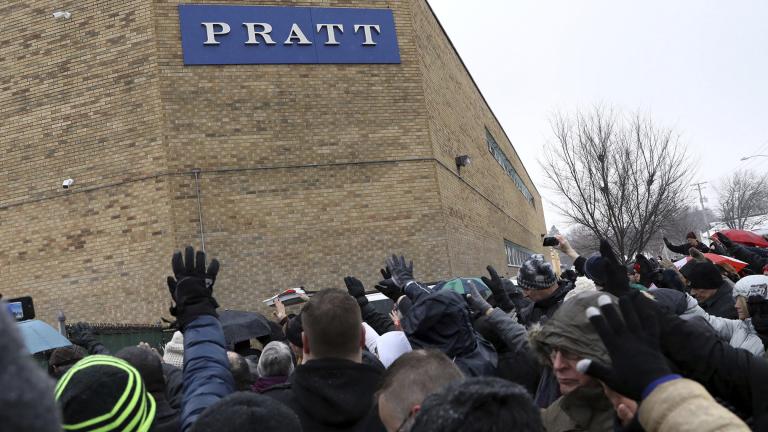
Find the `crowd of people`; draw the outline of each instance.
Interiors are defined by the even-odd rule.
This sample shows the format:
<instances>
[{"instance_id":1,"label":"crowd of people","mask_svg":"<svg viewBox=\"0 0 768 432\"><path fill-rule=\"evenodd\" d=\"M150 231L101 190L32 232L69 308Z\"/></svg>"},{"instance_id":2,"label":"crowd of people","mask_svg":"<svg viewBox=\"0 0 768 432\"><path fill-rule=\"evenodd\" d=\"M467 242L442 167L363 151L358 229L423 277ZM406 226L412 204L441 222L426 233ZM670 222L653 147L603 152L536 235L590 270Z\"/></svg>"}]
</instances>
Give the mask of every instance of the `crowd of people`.
<instances>
[{"instance_id":1,"label":"crowd of people","mask_svg":"<svg viewBox=\"0 0 768 432\"><path fill-rule=\"evenodd\" d=\"M558 249L574 259L574 269L560 275L538 254L524 262L515 280L500 277L490 265L481 283L469 278L464 292L428 286L417 280L413 264L400 255L388 258L375 289L393 301L391 314L380 313L370 302L364 285L352 275L344 279L345 289L321 289L290 314L278 299L272 334L258 340L227 342L218 316L215 285L220 263L189 247L172 255L168 287L178 330L161 352L144 343L111 354L86 326L75 326L70 334L74 345L51 352L47 374L26 354L10 315L0 313L0 430L31 431L407 431L710 431L768 430L768 360L764 357L768 331L768 250L741 245L720 232L707 247L690 232L687 244L676 246L664 240L671 251L688 256L685 265L638 255L627 267L604 240L597 255L583 257L560 235ZM710 252L748 263L740 272L703 254Z\"/></svg>"}]
</instances>

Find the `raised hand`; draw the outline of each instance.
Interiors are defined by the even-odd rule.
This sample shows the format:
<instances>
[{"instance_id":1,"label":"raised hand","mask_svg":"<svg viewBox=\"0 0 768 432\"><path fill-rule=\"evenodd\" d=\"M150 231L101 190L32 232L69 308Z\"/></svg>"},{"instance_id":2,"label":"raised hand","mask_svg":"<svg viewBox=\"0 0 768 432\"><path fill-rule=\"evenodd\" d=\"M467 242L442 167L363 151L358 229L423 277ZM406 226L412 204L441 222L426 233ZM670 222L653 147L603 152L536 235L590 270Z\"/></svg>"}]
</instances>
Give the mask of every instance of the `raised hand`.
<instances>
[{"instance_id":1,"label":"raised hand","mask_svg":"<svg viewBox=\"0 0 768 432\"><path fill-rule=\"evenodd\" d=\"M603 364L591 359L585 359L578 362L577 369L581 372L599 379L607 386L615 391L636 401L640 401L653 390L652 385L658 384L661 378L679 378L673 375L660 348L658 322L654 319L640 320L637 309L639 303L634 303L629 296L622 297L619 302L622 316L607 295L598 297L599 308L591 307L586 310L587 317L598 333L612 359L612 367ZM643 295L638 292L631 295Z\"/></svg>"},{"instance_id":2,"label":"raised hand","mask_svg":"<svg viewBox=\"0 0 768 432\"><path fill-rule=\"evenodd\" d=\"M499 307L505 312L509 312L514 309L514 305L511 301L506 291L503 286L503 282L496 271L492 266L487 266L487 270L491 278L481 277L481 279L490 289Z\"/></svg>"},{"instance_id":3,"label":"raised hand","mask_svg":"<svg viewBox=\"0 0 768 432\"><path fill-rule=\"evenodd\" d=\"M192 246L185 247L183 258L181 252L174 252L172 259L172 267L175 277L169 277L167 282L175 305L171 307L170 313L177 318L179 326L183 330L185 326L201 315L209 315L218 317L215 309L219 306L213 296L213 288L220 266L218 261L214 259L206 269L206 254L202 251L195 252Z\"/></svg>"}]
</instances>

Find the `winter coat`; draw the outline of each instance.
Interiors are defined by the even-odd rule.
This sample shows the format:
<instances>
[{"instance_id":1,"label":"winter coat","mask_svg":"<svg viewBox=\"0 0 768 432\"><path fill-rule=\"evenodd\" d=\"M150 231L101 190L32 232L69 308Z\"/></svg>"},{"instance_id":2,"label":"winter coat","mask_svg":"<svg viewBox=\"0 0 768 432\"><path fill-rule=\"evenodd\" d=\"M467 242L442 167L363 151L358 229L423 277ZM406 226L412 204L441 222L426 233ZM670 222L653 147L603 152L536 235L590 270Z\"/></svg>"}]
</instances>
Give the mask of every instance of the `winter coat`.
<instances>
[{"instance_id":1,"label":"winter coat","mask_svg":"<svg viewBox=\"0 0 768 432\"><path fill-rule=\"evenodd\" d=\"M560 398L547 408L542 411L542 420L545 430L549 432L592 431L597 432L602 431L609 432L613 430L614 420L614 411L611 403L605 396L602 387L598 385L581 387Z\"/></svg>"},{"instance_id":2,"label":"winter coat","mask_svg":"<svg viewBox=\"0 0 768 432\"><path fill-rule=\"evenodd\" d=\"M704 387L693 381L686 379L676 379L660 385L639 405L638 416L641 424L646 432L681 432L750 431L749 427L735 415L717 403Z\"/></svg>"},{"instance_id":3,"label":"winter coat","mask_svg":"<svg viewBox=\"0 0 768 432\"><path fill-rule=\"evenodd\" d=\"M748 263L748 269L752 271L755 274L762 274L762 270L765 265L768 265L768 258L760 248L747 247L736 243L734 243L728 250L733 257Z\"/></svg>"},{"instance_id":4,"label":"winter coat","mask_svg":"<svg viewBox=\"0 0 768 432\"><path fill-rule=\"evenodd\" d=\"M741 320L732 320L723 318L708 314L699 306L694 298L689 295L685 295L687 300L687 309L681 316L686 319L696 316L706 319L719 336L735 348L740 348L748 351L757 356L763 356L765 352L764 344L752 324L751 319Z\"/></svg>"},{"instance_id":5,"label":"winter coat","mask_svg":"<svg viewBox=\"0 0 768 432\"><path fill-rule=\"evenodd\" d=\"M408 286L405 291L413 304L401 321L402 327L413 349L435 348L441 351L454 361L466 376L495 376L498 362L497 353L491 344L477 334L472 325L466 300L454 291L446 290L432 292L427 288L418 286L414 283Z\"/></svg>"},{"instance_id":6,"label":"winter coat","mask_svg":"<svg viewBox=\"0 0 768 432\"><path fill-rule=\"evenodd\" d=\"M184 333L184 361L183 378L184 382L181 421L181 430L185 432L189 430L201 413L207 408L234 391L235 387L226 351L227 346L221 324L216 317L204 315L197 318L186 326Z\"/></svg>"},{"instance_id":7,"label":"winter coat","mask_svg":"<svg viewBox=\"0 0 768 432\"><path fill-rule=\"evenodd\" d=\"M297 414L305 432L344 431L374 432L383 430L374 401L374 395L378 388L382 372L370 366L341 359L317 359L308 362L296 368L288 383L269 388L262 394L282 402Z\"/></svg>"},{"instance_id":8,"label":"winter coat","mask_svg":"<svg viewBox=\"0 0 768 432\"><path fill-rule=\"evenodd\" d=\"M666 243L667 248L671 251L685 256L689 255L689 252L692 247L686 242L686 243L679 245L673 245L669 243ZM710 253L710 248L699 241L696 246L693 247L703 253Z\"/></svg>"},{"instance_id":9,"label":"winter coat","mask_svg":"<svg viewBox=\"0 0 768 432\"><path fill-rule=\"evenodd\" d=\"M731 406L745 418L750 418L755 430L768 430L768 361L756 356L745 350L735 348L717 336L713 328L701 318L687 320L671 315L663 315L661 324L660 344L663 352L680 374L701 384L716 398Z\"/></svg>"},{"instance_id":10,"label":"winter coat","mask_svg":"<svg viewBox=\"0 0 768 432\"><path fill-rule=\"evenodd\" d=\"M528 305L518 309L518 316L520 323L528 327L533 324L545 321L555 313L562 303L569 291L574 288L574 284L568 281L559 281L559 287L549 298L536 302L529 302Z\"/></svg>"},{"instance_id":11,"label":"winter coat","mask_svg":"<svg viewBox=\"0 0 768 432\"><path fill-rule=\"evenodd\" d=\"M735 307L735 300L733 297L733 286L724 280L713 296L706 300L699 303L702 309L709 314L712 315L728 319L736 319L739 317Z\"/></svg>"}]
</instances>

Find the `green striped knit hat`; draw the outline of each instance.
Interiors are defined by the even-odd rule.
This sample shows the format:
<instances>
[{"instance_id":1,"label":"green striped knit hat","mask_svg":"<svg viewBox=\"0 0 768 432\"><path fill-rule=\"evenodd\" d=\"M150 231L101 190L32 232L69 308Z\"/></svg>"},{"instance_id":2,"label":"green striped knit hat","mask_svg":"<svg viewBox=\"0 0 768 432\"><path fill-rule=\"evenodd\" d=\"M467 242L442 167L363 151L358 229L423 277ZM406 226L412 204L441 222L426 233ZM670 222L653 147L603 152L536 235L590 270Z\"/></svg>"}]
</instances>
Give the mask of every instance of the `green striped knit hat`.
<instances>
[{"instance_id":1,"label":"green striped knit hat","mask_svg":"<svg viewBox=\"0 0 768 432\"><path fill-rule=\"evenodd\" d=\"M138 371L125 361L111 356L93 355L85 358L74 365L59 381L55 390L55 397L62 410L64 431L89 432L108 432L112 431L143 432L149 431L154 419L156 407L154 398L146 390L144 384Z\"/></svg>"}]
</instances>

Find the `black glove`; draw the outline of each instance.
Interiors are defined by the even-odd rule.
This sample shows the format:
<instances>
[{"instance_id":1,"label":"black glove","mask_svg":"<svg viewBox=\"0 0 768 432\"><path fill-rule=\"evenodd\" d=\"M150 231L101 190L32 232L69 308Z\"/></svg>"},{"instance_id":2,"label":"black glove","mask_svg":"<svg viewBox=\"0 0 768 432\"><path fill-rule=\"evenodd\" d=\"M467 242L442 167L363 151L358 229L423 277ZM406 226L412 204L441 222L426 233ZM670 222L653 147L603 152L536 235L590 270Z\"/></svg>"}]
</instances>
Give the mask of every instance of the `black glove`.
<instances>
[{"instance_id":1,"label":"black glove","mask_svg":"<svg viewBox=\"0 0 768 432\"><path fill-rule=\"evenodd\" d=\"M660 378L673 376L659 345L659 329L657 320L653 317L641 320L638 316L638 311L630 296L643 295L638 292L620 298L619 303L624 320L608 296L601 296L597 299L601 309L589 307L586 312L589 320L596 329L612 360L612 368L591 359L583 359L576 364L578 370L602 381L610 388L619 393L636 401L641 401L646 395L649 385Z\"/></svg>"},{"instance_id":2,"label":"black glove","mask_svg":"<svg viewBox=\"0 0 768 432\"><path fill-rule=\"evenodd\" d=\"M104 353L106 350L103 345L95 336L91 327L85 323L79 322L69 329L69 339L73 344L78 345L86 349L89 354L95 354Z\"/></svg>"},{"instance_id":3,"label":"black glove","mask_svg":"<svg viewBox=\"0 0 768 432\"><path fill-rule=\"evenodd\" d=\"M206 256L204 252L200 251L195 252L192 246L187 246L183 258L181 252L175 252L172 258L172 268L175 276L175 280L169 276L168 281L169 290L176 305L170 308L170 313L176 317L181 330L198 317L204 315L218 316L215 309L220 307L212 295L212 291L219 268L219 262L214 258L206 270Z\"/></svg>"},{"instance_id":4,"label":"black glove","mask_svg":"<svg viewBox=\"0 0 768 432\"><path fill-rule=\"evenodd\" d=\"M392 257L386 260L387 268L391 273L391 279L399 288L403 289L409 282L414 281L413 270L413 262L406 263L404 256L397 257L396 255L392 255Z\"/></svg>"},{"instance_id":5,"label":"black glove","mask_svg":"<svg viewBox=\"0 0 768 432\"><path fill-rule=\"evenodd\" d=\"M664 240L665 245L670 246L671 246L671 244L669 240L665 237L663 237L663 242Z\"/></svg>"},{"instance_id":6,"label":"black glove","mask_svg":"<svg viewBox=\"0 0 768 432\"><path fill-rule=\"evenodd\" d=\"M466 300L470 308L474 311L482 315L488 314L488 311L492 309L491 305L482 297L476 288L473 285L470 290L470 294L466 295Z\"/></svg>"},{"instance_id":7,"label":"black glove","mask_svg":"<svg viewBox=\"0 0 768 432\"><path fill-rule=\"evenodd\" d=\"M392 279L386 279L379 281L374 288L396 303L400 297L404 295L402 289L396 285Z\"/></svg>"},{"instance_id":8,"label":"black glove","mask_svg":"<svg viewBox=\"0 0 768 432\"><path fill-rule=\"evenodd\" d=\"M630 292L629 281L626 268L621 264L609 243L605 240L601 238L600 245L600 252L603 259L602 264L603 270L605 274L605 283L604 290L618 297Z\"/></svg>"},{"instance_id":9,"label":"black glove","mask_svg":"<svg viewBox=\"0 0 768 432\"><path fill-rule=\"evenodd\" d=\"M363 283L355 277L349 276L344 278L345 285L350 295L356 299L360 307L366 306L369 302L365 294L365 289Z\"/></svg>"},{"instance_id":10,"label":"black glove","mask_svg":"<svg viewBox=\"0 0 768 432\"><path fill-rule=\"evenodd\" d=\"M505 312L509 312L514 309L514 305L511 301L506 291L503 286L503 282L496 271L492 266L487 266L487 270L490 275L490 279L483 276L481 279L490 289L497 304Z\"/></svg>"}]
</instances>

